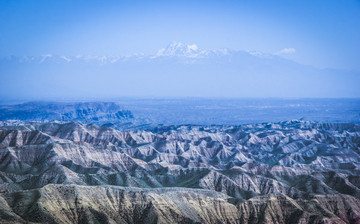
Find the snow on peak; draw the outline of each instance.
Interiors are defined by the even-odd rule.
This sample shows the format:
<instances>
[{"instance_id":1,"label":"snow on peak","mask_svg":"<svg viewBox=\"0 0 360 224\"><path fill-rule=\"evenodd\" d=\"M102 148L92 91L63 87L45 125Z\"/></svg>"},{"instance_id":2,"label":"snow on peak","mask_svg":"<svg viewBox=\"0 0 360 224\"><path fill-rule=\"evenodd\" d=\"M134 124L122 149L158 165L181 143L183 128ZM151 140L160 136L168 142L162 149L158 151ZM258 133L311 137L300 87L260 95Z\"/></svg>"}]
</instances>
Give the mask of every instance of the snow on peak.
<instances>
[{"instance_id":1,"label":"snow on peak","mask_svg":"<svg viewBox=\"0 0 360 224\"><path fill-rule=\"evenodd\" d=\"M174 41L174 42L171 43L165 48L160 49L155 56L155 57L166 56L174 56L191 57L193 58L198 56L204 53L205 51L199 49L197 45L195 44L186 44L179 42Z\"/></svg>"}]
</instances>

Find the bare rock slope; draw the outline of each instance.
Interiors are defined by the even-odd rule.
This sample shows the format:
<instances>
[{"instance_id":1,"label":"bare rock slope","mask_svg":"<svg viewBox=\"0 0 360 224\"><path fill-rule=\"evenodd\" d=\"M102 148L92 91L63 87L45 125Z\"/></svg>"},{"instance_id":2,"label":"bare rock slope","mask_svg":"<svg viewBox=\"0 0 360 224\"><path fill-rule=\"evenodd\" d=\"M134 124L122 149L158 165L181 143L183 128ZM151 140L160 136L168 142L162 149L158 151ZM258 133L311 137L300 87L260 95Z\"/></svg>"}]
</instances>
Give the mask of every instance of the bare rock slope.
<instances>
[{"instance_id":1,"label":"bare rock slope","mask_svg":"<svg viewBox=\"0 0 360 224\"><path fill-rule=\"evenodd\" d=\"M42 123L34 122L12 126L4 121L0 129L0 223L360 223L360 126L356 124L320 123L305 121L288 121L288 122L233 126L160 126L150 130L124 131L93 125L82 125L78 123Z\"/></svg>"}]
</instances>

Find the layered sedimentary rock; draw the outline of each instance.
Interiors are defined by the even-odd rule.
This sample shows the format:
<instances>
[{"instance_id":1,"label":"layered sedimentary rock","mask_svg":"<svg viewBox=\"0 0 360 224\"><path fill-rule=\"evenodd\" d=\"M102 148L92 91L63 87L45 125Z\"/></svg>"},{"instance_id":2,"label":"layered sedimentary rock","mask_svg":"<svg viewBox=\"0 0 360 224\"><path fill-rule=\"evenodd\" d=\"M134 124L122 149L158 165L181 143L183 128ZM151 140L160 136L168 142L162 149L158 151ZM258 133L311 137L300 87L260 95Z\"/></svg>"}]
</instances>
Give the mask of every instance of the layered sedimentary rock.
<instances>
[{"instance_id":1,"label":"layered sedimentary rock","mask_svg":"<svg viewBox=\"0 0 360 224\"><path fill-rule=\"evenodd\" d=\"M289 121L285 122L234 126L160 126L147 130L121 131L105 127L75 123L48 123L30 122L13 126L11 122L3 122L0 131L0 222L7 223L220 223L360 223L360 126L356 124L320 123L306 121Z\"/></svg>"}]
</instances>

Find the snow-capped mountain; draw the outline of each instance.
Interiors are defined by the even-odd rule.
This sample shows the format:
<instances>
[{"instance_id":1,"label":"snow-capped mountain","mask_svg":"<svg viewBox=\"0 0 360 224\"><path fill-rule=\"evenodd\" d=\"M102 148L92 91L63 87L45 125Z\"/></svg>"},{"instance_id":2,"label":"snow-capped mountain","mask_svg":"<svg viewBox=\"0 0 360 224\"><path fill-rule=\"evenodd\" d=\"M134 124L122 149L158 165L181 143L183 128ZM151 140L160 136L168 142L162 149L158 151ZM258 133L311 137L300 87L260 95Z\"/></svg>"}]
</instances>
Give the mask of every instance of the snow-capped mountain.
<instances>
[{"instance_id":1,"label":"snow-capped mountain","mask_svg":"<svg viewBox=\"0 0 360 224\"><path fill-rule=\"evenodd\" d=\"M260 97L358 97L360 93L358 86L360 82L360 74L356 71L349 71L322 69L304 65L283 58L277 55L253 51L236 51L224 49L216 50L210 50L202 49L196 45L174 42L151 55L137 54L122 56L102 56L80 55L76 56L56 55L51 54L39 56L11 57L0 59L0 73L2 79L0 85L0 95L11 95L20 92L24 95L33 95L40 91L54 92L53 95L61 95L65 89L71 94L75 91L80 95L92 96L94 88L101 88L103 95L115 96L124 95L141 95L164 96L185 96Z\"/></svg>"},{"instance_id":2,"label":"snow-capped mountain","mask_svg":"<svg viewBox=\"0 0 360 224\"><path fill-rule=\"evenodd\" d=\"M167 57L177 57L193 59L198 58L203 58L215 56L223 56L236 53L238 51L231 51L227 49L208 50L199 48L196 44L188 44L180 42L173 41L167 46L158 50L155 54L146 55L142 53L137 53L129 55L106 56L90 55L75 55L77 56L61 55L48 54L37 56L26 56L18 57L14 56L2 59L2 60L15 61L22 63L36 63L40 64L45 62L68 63L74 63L78 62L87 63L92 63L109 64L125 62L131 60L148 60ZM256 55L251 52L244 52L245 53L251 55L259 56L264 54L258 54Z\"/></svg>"},{"instance_id":3,"label":"snow-capped mountain","mask_svg":"<svg viewBox=\"0 0 360 224\"><path fill-rule=\"evenodd\" d=\"M200 56L204 56L208 55L209 51L199 49L197 45L195 44L185 44L180 42L176 42L174 41L165 48L160 49L152 58L154 58L164 56L173 56L195 58Z\"/></svg>"},{"instance_id":4,"label":"snow-capped mountain","mask_svg":"<svg viewBox=\"0 0 360 224\"><path fill-rule=\"evenodd\" d=\"M201 58L213 56L218 55L216 56L221 56L230 54L230 50L226 49L210 50L201 49L195 44L187 44L179 42L174 41L165 48L160 49L155 55L150 58L165 57L180 57L197 58Z\"/></svg>"},{"instance_id":5,"label":"snow-capped mountain","mask_svg":"<svg viewBox=\"0 0 360 224\"><path fill-rule=\"evenodd\" d=\"M165 48L160 49L155 56L178 56L191 57L195 57L202 53L201 49L200 51L197 45L195 44L188 45L180 42L173 42Z\"/></svg>"}]
</instances>

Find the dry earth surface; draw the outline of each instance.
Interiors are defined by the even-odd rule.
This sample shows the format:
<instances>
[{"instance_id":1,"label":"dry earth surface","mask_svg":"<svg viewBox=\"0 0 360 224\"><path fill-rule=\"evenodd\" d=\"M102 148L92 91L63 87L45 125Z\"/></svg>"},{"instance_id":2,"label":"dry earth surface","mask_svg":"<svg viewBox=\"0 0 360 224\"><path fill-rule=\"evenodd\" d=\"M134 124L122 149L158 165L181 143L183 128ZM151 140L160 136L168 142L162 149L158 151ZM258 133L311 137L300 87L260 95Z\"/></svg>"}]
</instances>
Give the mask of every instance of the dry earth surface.
<instances>
[{"instance_id":1,"label":"dry earth surface","mask_svg":"<svg viewBox=\"0 0 360 224\"><path fill-rule=\"evenodd\" d=\"M121 131L110 128L76 123L1 121L0 133L0 223L360 223L360 125L347 123L318 123L306 121L294 121L233 126L197 126L193 125L161 126L145 130Z\"/></svg>"}]
</instances>

